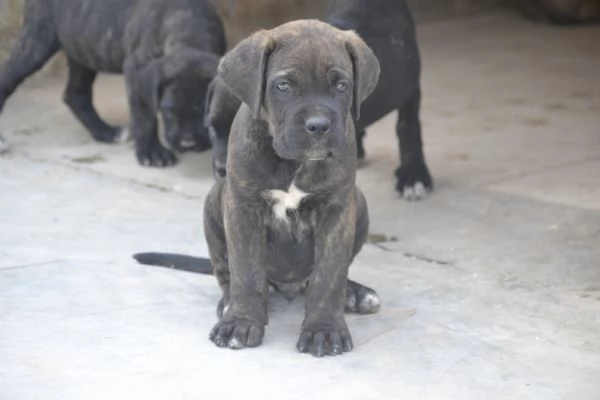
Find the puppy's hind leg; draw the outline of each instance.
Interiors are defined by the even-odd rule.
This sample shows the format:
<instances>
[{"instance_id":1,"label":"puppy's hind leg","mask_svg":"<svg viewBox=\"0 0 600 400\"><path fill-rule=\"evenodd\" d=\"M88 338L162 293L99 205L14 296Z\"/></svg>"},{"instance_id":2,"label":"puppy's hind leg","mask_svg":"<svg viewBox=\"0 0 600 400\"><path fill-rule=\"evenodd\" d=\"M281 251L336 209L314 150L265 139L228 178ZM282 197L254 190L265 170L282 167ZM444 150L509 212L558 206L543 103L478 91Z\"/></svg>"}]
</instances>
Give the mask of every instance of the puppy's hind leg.
<instances>
[{"instance_id":1,"label":"puppy's hind leg","mask_svg":"<svg viewBox=\"0 0 600 400\"><path fill-rule=\"evenodd\" d=\"M420 110L421 94L419 89L404 106L399 109L397 127L397 135L399 140L401 165L395 172L397 179L396 188L397 192L403 196L403 198L410 201L423 199L433 188L433 182L427 167L422 147L421 126L419 115Z\"/></svg>"},{"instance_id":2,"label":"puppy's hind leg","mask_svg":"<svg viewBox=\"0 0 600 400\"><path fill-rule=\"evenodd\" d=\"M0 113L7 99L25 79L37 71L59 50L60 46L52 18L51 2L46 0L36 1L25 1L23 27L6 63L0 70Z\"/></svg>"},{"instance_id":3,"label":"puppy's hind leg","mask_svg":"<svg viewBox=\"0 0 600 400\"><path fill-rule=\"evenodd\" d=\"M369 314L378 312L381 305L380 299L375 290L361 284L348 279L346 287L346 291L345 312L350 312L362 314ZM366 201L361 191L357 187L357 221L355 235L355 239L353 251L353 259L358 253L367 239L369 222L368 215L368 210Z\"/></svg>"},{"instance_id":4,"label":"puppy's hind leg","mask_svg":"<svg viewBox=\"0 0 600 400\"><path fill-rule=\"evenodd\" d=\"M114 127L109 125L99 117L93 105L92 98L93 94L92 89L93 84L97 75L96 71L91 70L85 67L70 58L68 61L69 73L67 86L63 96L63 100L69 107L75 116L90 132L96 141L110 143L118 142L122 140L125 132L122 128Z\"/></svg>"}]
</instances>

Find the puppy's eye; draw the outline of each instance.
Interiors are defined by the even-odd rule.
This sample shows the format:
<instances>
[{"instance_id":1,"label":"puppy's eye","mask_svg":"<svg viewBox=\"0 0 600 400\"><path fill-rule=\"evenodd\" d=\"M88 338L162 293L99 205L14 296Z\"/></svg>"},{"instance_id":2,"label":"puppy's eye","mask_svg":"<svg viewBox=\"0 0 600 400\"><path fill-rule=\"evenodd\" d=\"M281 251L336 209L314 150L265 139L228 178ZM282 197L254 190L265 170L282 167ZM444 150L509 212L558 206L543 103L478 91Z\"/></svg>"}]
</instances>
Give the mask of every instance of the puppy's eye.
<instances>
[{"instance_id":1,"label":"puppy's eye","mask_svg":"<svg viewBox=\"0 0 600 400\"><path fill-rule=\"evenodd\" d=\"M348 84L345 82L338 82L336 85L336 90L341 93L345 92L348 88Z\"/></svg>"},{"instance_id":2,"label":"puppy's eye","mask_svg":"<svg viewBox=\"0 0 600 400\"><path fill-rule=\"evenodd\" d=\"M290 84L286 82L281 82L276 85L277 90L281 92L289 92L291 89Z\"/></svg>"}]
</instances>

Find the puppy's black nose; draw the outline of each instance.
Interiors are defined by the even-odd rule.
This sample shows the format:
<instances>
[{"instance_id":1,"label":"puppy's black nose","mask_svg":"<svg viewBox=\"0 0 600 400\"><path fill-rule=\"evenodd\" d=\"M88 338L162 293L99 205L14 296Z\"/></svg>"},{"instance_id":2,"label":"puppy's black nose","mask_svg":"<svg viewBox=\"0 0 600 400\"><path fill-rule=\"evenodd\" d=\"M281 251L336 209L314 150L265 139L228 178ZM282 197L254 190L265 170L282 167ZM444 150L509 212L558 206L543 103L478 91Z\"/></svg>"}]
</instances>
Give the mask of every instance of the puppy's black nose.
<instances>
[{"instance_id":1,"label":"puppy's black nose","mask_svg":"<svg viewBox=\"0 0 600 400\"><path fill-rule=\"evenodd\" d=\"M330 129L331 125L331 121L327 117L323 116L314 116L308 118L305 122L305 128L307 132L313 135L317 136L321 136L327 133Z\"/></svg>"}]
</instances>

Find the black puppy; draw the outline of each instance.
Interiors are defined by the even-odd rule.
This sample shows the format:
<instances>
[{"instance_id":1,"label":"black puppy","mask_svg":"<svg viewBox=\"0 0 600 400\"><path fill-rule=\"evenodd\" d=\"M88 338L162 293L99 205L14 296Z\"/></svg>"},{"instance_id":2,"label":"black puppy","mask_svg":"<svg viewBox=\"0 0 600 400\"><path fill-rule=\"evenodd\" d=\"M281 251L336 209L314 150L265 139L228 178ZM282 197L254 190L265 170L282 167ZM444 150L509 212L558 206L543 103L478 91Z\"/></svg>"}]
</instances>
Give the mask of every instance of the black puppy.
<instances>
[{"instance_id":1,"label":"black puppy","mask_svg":"<svg viewBox=\"0 0 600 400\"><path fill-rule=\"evenodd\" d=\"M342 31L316 20L302 20L285 24L268 31L259 31L241 42L224 57L219 68L219 77L231 92L243 101L232 125L227 162L228 175L214 185L205 202L204 225L212 266L223 295L218 307L219 320L209 336L216 345L235 349L258 346L262 340L267 322L267 295L270 284L291 298L306 287L306 313L297 347L300 352L308 352L316 356L337 355L352 349L352 341L343 313L345 309L366 313L379 310L379 299L373 290L348 280L348 268L365 241L368 229L368 215L365 199L355 184L357 159L353 117L359 114L360 104L375 88L380 70L375 55L355 33ZM189 268L193 260L158 254L135 255L139 262ZM196 269L207 272L199 261Z\"/></svg>"},{"instance_id":2,"label":"black puppy","mask_svg":"<svg viewBox=\"0 0 600 400\"><path fill-rule=\"evenodd\" d=\"M409 9L404 0L334 0L330 5L325 21L343 30L355 30L378 57L381 67L381 76L374 92L362 106L360 117L356 123L357 143L357 153L359 160L364 158L363 140L366 128L390 112L398 109L398 118L396 129L400 147L401 165L396 171L397 182L396 189L406 200L414 200L422 198L433 188L433 183L424 158L421 135L421 126L419 116L421 95L420 88L420 56L416 39L415 25ZM205 122L209 127L213 149L213 170L216 178L225 176L226 153L227 139L232 121L240 102L216 79L209 89Z\"/></svg>"},{"instance_id":3,"label":"black puppy","mask_svg":"<svg viewBox=\"0 0 600 400\"><path fill-rule=\"evenodd\" d=\"M204 150L210 146L202 119L206 90L216 71L220 57L226 49L222 23L209 0L30 0L25 2L22 31L5 66L0 72L0 112L6 100L25 79L40 68L57 52L62 49L68 57L69 74L64 100L71 110L97 141L109 143L119 141L123 135L123 130L109 125L99 117L92 103L92 86L98 72L124 73L126 77L130 109L131 129L136 148L137 159L142 165L165 166L176 163L175 155L160 144L158 136L157 112L162 114L168 143L173 150Z\"/></svg>"}]
</instances>

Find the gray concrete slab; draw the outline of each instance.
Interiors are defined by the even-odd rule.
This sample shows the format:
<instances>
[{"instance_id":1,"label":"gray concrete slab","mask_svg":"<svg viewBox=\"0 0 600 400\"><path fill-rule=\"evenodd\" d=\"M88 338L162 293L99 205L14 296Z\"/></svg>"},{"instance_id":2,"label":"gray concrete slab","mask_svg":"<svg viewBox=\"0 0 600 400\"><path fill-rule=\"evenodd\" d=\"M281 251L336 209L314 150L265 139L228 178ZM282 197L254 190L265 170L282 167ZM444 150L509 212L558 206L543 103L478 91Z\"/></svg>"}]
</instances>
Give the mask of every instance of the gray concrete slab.
<instances>
[{"instance_id":1,"label":"gray concrete slab","mask_svg":"<svg viewBox=\"0 0 600 400\"><path fill-rule=\"evenodd\" d=\"M367 147L369 162L358 175L369 202L373 233L396 237L398 241L367 244L351 269L351 277L377 288L384 302L379 315L347 317L357 349L341 357L319 360L297 354L294 347L303 311L302 297L289 304L275 294L270 302L271 318L263 346L256 349L233 352L216 348L206 338L214 322L219 291L212 277L137 265L129 256L135 251L152 250L207 255L202 227L202 201L212 183L209 154L185 156L180 167L166 170L138 168L129 145L109 146L94 143L59 101L64 81L47 79L30 82L9 101L0 121L0 130L13 146L11 153L0 156L0 392L1 400L262 398L391 399L467 399L598 400L600 391L600 121L599 26L564 30L529 23L501 13L471 19L421 25L420 33L424 62L424 130L427 155L437 185L435 193L423 203L406 203L394 196L392 171L397 162L393 114L369 129ZM96 93L98 107L112 122L125 124L127 119L121 78L101 77Z\"/></svg>"}]
</instances>

